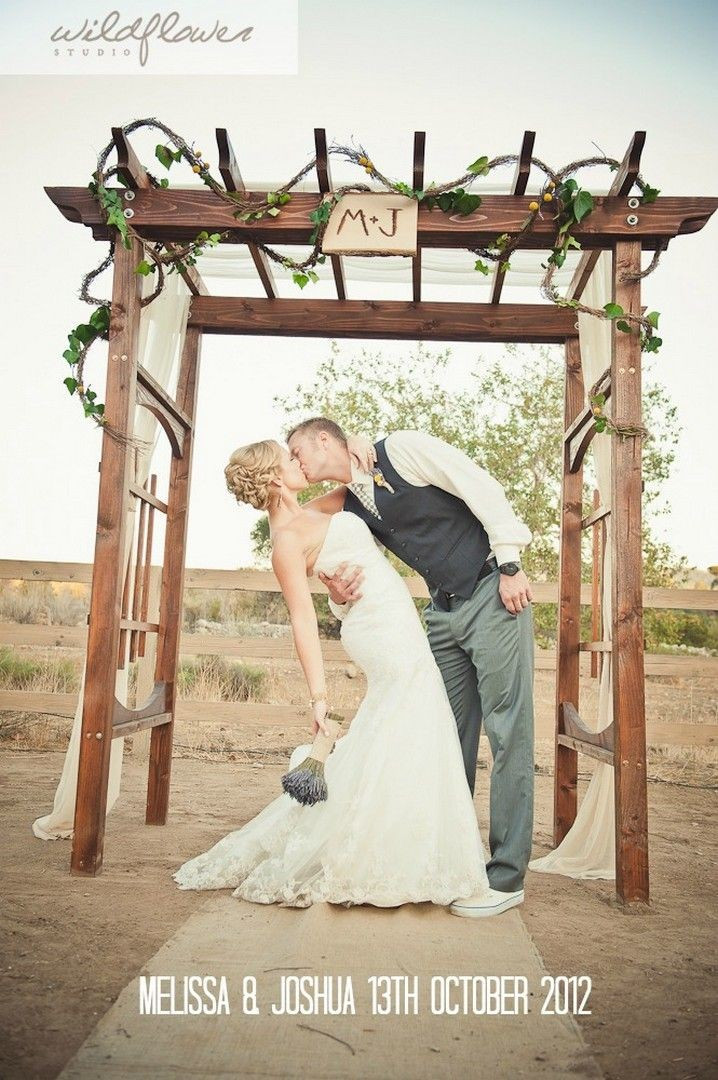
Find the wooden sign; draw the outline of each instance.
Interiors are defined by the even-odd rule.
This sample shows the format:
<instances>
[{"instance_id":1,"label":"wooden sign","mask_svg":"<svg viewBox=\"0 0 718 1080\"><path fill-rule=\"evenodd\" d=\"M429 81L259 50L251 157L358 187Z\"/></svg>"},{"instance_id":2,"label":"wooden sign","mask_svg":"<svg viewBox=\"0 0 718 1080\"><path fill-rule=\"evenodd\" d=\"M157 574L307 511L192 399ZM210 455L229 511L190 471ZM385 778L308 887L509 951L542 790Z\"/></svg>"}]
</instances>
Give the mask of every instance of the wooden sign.
<instances>
[{"instance_id":1,"label":"wooden sign","mask_svg":"<svg viewBox=\"0 0 718 1080\"><path fill-rule=\"evenodd\" d=\"M348 193L340 198L332 212L322 242L322 252L328 254L356 254L417 255L418 202L406 196L385 193Z\"/></svg>"}]
</instances>

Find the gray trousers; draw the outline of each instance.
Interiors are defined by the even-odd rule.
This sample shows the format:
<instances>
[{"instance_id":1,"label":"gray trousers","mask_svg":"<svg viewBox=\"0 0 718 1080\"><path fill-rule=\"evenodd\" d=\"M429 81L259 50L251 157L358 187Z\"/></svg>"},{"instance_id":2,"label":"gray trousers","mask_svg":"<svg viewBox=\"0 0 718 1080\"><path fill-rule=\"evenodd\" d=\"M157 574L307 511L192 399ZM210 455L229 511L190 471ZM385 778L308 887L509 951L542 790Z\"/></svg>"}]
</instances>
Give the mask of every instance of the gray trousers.
<instances>
[{"instance_id":1,"label":"gray trousers","mask_svg":"<svg viewBox=\"0 0 718 1080\"><path fill-rule=\"evenodd\" d=\"M483 720L493 757L490 785L490 815L488 876L491 887L501 891L521 890L532 847L534 788L534 713L533 702L534 646L533 612L531 603L515 616L506 609L499 595L500 574L497 569L479 581L470 599L450 598L450 610L444 612L431 604L425 610L429 644L442 674L458 728L467 781L473 796L480 731Z\"/></svg>"}]
</instances>

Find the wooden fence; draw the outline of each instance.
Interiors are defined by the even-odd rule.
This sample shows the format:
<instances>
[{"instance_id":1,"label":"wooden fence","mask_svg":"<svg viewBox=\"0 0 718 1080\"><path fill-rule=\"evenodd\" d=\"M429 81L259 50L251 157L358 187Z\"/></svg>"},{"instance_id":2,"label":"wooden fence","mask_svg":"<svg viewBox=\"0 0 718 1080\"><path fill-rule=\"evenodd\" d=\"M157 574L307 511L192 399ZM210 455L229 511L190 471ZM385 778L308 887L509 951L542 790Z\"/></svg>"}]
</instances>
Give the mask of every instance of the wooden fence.
<instances>
[{"instance_id":1,"label":"wooden fence","mask_svg":"<svg viewBox=\"0 0 718 1080\"><path fill-rule=\"evenodd\" d=\"M179 652L185 657L208 654L252 660L297 660L292 638L242 637L204 633L182 633ZM243 729L265 728L271 723L306 722L308 713L293 706L261 703L240 703L202 702L203 716L224 720L235 719ZM0 644L40 648L85 649L88 627L7 623L0 623ZM185 589L279 592L279 585L270 571L186 568ZM0 560L0 579L92 584L92 563L82 563L16 560ZM643 591L644 608L718 612L718 590L659 588L646 587ZM718 658L645 653L645 676L718 677ZM0 690L0 708L74 716L78 694ZM661 723L649 721L649 738L652 743L695 745L718 745L718 725ZM557 582L537 582L532 584L534 604L557 603ZM340 641L326 640L322 646L325 662L331 667L349 662ZM556 670L555 651L536 649L535 662L536 670ZM423 579L414 577L405 579L411 596L428 597ZM537 738L553 738L553 719L537 718ZM198 702L179 702L178 716L189 718L197 711ZM590 606L592 602L592 584L587 582L581 588L581 603ZM591 654L587 649L581 656L581 672L589 677ZM327 593L324 585L312 579L310 587L314 593ZM162 567L152 566L152 577L158 577ZM149 654L146 666L154 662Z\"/></svg>"}]
</instances>

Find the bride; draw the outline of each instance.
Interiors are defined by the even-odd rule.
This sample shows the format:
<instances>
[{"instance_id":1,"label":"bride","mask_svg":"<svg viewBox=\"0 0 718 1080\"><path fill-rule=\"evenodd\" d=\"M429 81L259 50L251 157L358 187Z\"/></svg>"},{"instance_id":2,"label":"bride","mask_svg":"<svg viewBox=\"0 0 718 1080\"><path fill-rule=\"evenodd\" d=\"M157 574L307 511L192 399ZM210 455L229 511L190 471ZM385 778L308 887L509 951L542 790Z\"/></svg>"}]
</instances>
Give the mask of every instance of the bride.
<instances>
[{"instance_id":1,"label":"bride","mask_svg":"<svg viewBox=\"0 0 718 1080\"><path fill-rule=\"evenodd\" d=\"M406 584L381 552L364 520L342 509L345 492L342 487L300 506L296 494L308 486L299 464L275 441L262 441L235 450L225 470L227 486L237 499L269 513L273 567L288 606L297 653L308 685L313 718L312 733L326 732L325 719L329 710L320 640L308 577L323 571L331 576L342 562L362 569L361 593L341 623L341 637L345 650L367 677L367 691L347 733L338 740L325 765L328 801L303 806L283 792L250 821L180 867L172 876L181 889L233 889L232 896L258 903L306 908L314 902L391 907L414 901L450 905L459 897L490 895L483 846L465 773L456 722L440 674ZM304 759L310 746L304 744L293 751L290 768Z\"/></svg>"}]
</instances>

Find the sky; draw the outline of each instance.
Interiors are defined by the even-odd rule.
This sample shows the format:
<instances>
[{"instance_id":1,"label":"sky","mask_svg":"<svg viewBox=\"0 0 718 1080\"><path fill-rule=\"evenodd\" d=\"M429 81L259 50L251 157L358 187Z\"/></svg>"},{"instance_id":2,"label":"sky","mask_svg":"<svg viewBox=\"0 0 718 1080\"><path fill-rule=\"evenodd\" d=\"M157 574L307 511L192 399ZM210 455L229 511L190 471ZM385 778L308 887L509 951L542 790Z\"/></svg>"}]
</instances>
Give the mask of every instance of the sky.
<instances>
[{"instance_id":1,"label":"sky","mask_svg":"<svg viewBox=\"0 0 718 1080\"><path fill-rule=\"evenodd\" d=\"M93 241L89 230L66 221L48 200L44 185L85 186L113 126L154 115L203 149L216 170L215 127L228 127L245 178L284 182L313 156L313 128L325 127L329 141L361 141L386 174L410 180L413 130L426 131L426 180L444 181L460 175L477 156L517 152L525 128L537 131L535 154L556 166L601 151L621 159L635 129L647 130L642 174L665 195L717 195L718 151L715 138L717 6L703 3L575 3L560 12L524 2L334 2L300 0L297 75L214 75L189 71L174 75L0 75L4 119L0 211L4 239L0 275L3 309L0 495L0 559L93 561L101 435L63 386L66 333L91 311L77 296L81 276L105 256L108 245ZM668 389L682 427L678 458L663 493L670 511L657 526L657 533L698 568L718 563L718 516L715 477L718 382L714 326L717 214L701 232L674 238L657 271L643 283L643 303L661 312L663 346L650 371ZM222 469L236 445L282 433L273 397L309 381L330 347L322 340L206 336L203 345L186 566L234 568L252 563L248 532L258 515L227 496ZM490 361L501 354L496 346L452 345L457 386L478 354ZM108 353L102 344L91 351L87 374L102 400ZM399 287L353 284L349 296L410 296ZM145 163L152 161L155 135L143 132L132 140ZM406 346L388 341L377 346L398 365ZM332 163L335 184L357 178L356 172ZM168 472L163 442L157 460L160 494ZM587 187L606 188L602 170L583 174ZM242 281L236 292L259 296L261 290ZM361 349L361 342L340 342L346 356ZM436 286L431 298L457 298ZM333 295L322 282L311 295ZM281 295L299 295L290 283ZM133 10L155 10L140 2Z\"/></svg>"}]
</instances>

